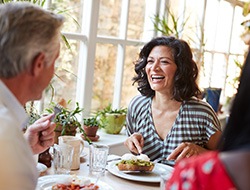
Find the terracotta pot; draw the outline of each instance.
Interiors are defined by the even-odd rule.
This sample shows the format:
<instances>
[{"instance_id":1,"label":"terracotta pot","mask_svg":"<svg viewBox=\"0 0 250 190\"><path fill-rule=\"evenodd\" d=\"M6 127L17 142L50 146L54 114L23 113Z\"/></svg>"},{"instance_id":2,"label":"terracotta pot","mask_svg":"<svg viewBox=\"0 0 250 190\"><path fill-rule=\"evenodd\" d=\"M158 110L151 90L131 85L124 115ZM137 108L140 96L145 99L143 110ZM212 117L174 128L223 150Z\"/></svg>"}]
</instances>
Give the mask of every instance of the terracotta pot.
<instances>
[{"instance_id":1,"label":"terracotta pot","mask_svg":"<svg viewBox=\"0 0 250 190\"><path fill-rule=\"evenodd\" d=\"M67 135L74 136L76 135L76 128L78 127L74 126L71 126L66 129L64 134L63 135ZM56 127L55 132L54 143L57 144L58 144L58 137L61 136L62 136L62 127L61 126L57 126L59 127Z\"/></svg>"},{"instance_id":2,"label":"terracotta pot","mask_svg":"<svg viewBox=\"0 0 250 190\"><path fill-rule=\"evenodd\" d=\"M98 129L98 126L90 126L92 127L84 125L83 128L85 132L88 137L95 137Z\"/></svg>"}]
</instances>

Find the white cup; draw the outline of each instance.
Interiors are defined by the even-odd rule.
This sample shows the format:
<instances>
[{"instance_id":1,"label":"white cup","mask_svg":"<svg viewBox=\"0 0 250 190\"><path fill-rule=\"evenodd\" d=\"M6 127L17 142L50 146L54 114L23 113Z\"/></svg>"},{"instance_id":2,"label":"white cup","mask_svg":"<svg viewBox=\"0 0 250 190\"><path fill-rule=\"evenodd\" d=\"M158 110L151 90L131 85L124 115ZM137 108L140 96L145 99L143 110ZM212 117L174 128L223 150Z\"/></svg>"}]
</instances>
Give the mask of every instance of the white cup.
<instances>
[{"instance_id":1,"label":"white cup","mask_svg":"<svg viewBox=\"0 0 250 190\"><path fill-rule=\"evenodd\" d=\"M107 159L109 151L109 146L105 145L95 144L91 144L89 147L89 170L90 174L92 174L98 176L102 176L104 175L107 162Z\"/></svg>"},{"instance_id":2,"label":"white cup","mask_svg":"<svg viewBox=\"0 0 250 190\"><path fill-rule=\"evenodd\" d=\"M83 150L84 146L84 142L79 138L74 136L60 136L59 135L58 140L59 145L63 144L67 144L73 146L74 148L73 159L72 163L71 170L78 170L80 167L80 155Z\"/></svg>"},{"instance_id":3,"label":"white cup","mask_svg":"<svg viewBox=\"0 0 250 190\"><path fill-rule=\"evenodd\" d=\"M65 144L60 145L54 144L54 146L50 148L52 148L52 149L51 153L53 157L53 162L55 174L69 174L70 172L71 167L72 163L73 153L74 149L71 145Z\"/></svg>"}]
</instances>

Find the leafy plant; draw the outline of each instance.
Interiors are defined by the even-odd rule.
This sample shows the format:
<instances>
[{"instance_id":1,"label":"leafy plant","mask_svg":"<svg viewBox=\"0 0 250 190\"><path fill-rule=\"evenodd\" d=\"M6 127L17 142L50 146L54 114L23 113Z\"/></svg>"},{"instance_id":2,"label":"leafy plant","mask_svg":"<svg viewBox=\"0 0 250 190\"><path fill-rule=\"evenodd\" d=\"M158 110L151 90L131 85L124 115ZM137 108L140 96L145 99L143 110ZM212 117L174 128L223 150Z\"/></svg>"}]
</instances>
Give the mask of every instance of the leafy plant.
<instances>
[{"instance_id":1,"label":"leafy plant","mask_svg":"<svg viewBox=\"0 0 250 190\"><path fill-rule=\"evenodd\" d=\"M98 126L98 128L100 124L99 121L96 116L92 116L94 117L84 118L83 121L84 125L91 127Z\"/></svg>"},{"instance_id":2,"label":"leafy plant","mask_svg":"<svg viewBox=\"0 0 250 190\"><path fill-rule=\"evenodd\" d=\"M125 123L127 108L113 109L112 108L111 104L110 104L102 110L98 110L97 114L99 121L99 127L104 128L104 130L108 133L112 134L116 134L120 133L121 130Z\"/></svg>"},{"instance_id":3,"label":"leafy plant","mask_svg":"<svg viewBox=\"0 0 250 190\"><path fill-rule=\"evenodd\" d=\"M78 102L76 102L76 106L75 109L71 110L68 109L68 108L60 106L60 107L61 111L55 115L54 121L56 125L56 130L62 128L61 135L65 135L70 131L76 129L78 129L80 133L82 133L86 139L89 144L93 143L92 142L86 135L84 130L82 127L81 123L78 121L77 116L78 115L83 111L83 108L80 108ZM57 103L52 102L51 105L51 107L46 109L47 112L50 113L54 113L54 107L59 105L55 104ZM67 104L70 104L71 101L68 101Z\"/></svg>"},{"instance_id":4,"label":"leafy plant","mask_svg":"<svg viewBox=\"0 0 250 190\"><path fill-rule=\"evenodd\" d=\"M78 121L77 116L78 115L84 110L79 107L79 103L77 101L76 104L76 108L72 110L69 110L68 108L60 106L61 111L55 115L54 121L56 124L56 128L62 127L62 131L61 134L64 135L65 135L67 129L68 130L71 128L76 127L74 128L79 128L80 131L81 129L81 123ZM52 102L51 105L51 107L46 109L47 112L50 113L54 113L54 107L59 105L55 104L57 103ZM68 101L68 105L70 102L72 101Z\"/></svg>"},{"instance_id":5,"label":"leafy plant","mask_svg":"<svg viewBox=\"0 0 250 190\"><path fill-rule=\"evenodd\" d=\"M234 62L236 66L236 70L237 70L241 71L233 78L232 79L229 83L232 85L235 90L238 88L240 78L242 69L243 68L243 64L238 60L234 60ZM236 71L235 71L236 73L238 72ZM228 75L227 77L229 77Z\"/></svg>"},{"instance_id":6,"label":"leafy plant","mask_svg":"<svg viewBox=\"0 0 250 190\"><path fill-rule=\"evenodd\" d=\"M110 104L102 110L99 110L97 113L97 115L101 116L99 115L105 115L106 113L111 114L126 114L127 112L127 108L113 109L112 110L112 105Z\"/></svg>"},{"instance_id":7,"label":"leafy plant","mask_svg":"<svg viewBox=\"0 0 250 190\"><path fill-rule=\"evenodd\" d=\"M154 25L155 30L161 32L163 35L168 36L175 36L176 38L180 38L182 33L184 30L186 25L189 18L189 17L185 20L183 21L179 19L182 17L178 16L177 16L167 7L166 13L164 15L160 16L159 15L155 15L152 20ZM168 14L167 16L166 14L167 12Z\"/></svg>"}]
</instances>

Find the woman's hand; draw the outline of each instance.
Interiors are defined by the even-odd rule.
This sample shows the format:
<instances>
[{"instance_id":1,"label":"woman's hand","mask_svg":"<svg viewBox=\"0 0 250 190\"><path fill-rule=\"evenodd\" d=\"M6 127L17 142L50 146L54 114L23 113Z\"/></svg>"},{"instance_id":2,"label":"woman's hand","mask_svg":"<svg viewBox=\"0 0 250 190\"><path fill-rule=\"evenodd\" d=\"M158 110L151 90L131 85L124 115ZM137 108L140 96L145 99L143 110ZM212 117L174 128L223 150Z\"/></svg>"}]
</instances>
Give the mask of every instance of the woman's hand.
<instances>
[{"instance_id":1,"label":"woman's hand","mask_svg":"<svg viewBox=\"0 0 250 190\"><path fill-rule=\"evenodd\" d=\"M204 152L207 151L206 149L199 146L195 144L187 142L183 142L169 155L167 159L170 160L175 160L176 162L184 158L187 158L192 156L199 155L199 154Z\"/></svg>"},{"instance_id":2,"label":"woman's hand","mask_svg":"<svg viewBox=\"0 0 250 190\"><path fill-rule=\"evenodd\" d=\"M144 145L144 141L143 136L139 133L133 133L129 138L128 137L124 143L126 147L127 146L131 152L135 153L136 154L140 154L142 151L142 149Z\"/></svg>"},{"instance_id":3,"label":"woman's hand","mask_svg":"<svg viewBox=\"0 0 250 190\"><path fill-rule=\"evenodd\" d=\"M27 128L26 132L25 132L24 136L28 142L34 154L38 154L43 152L47 149L52 145L54 144L54 135L55 135L54 131L56 124L50 121L54 114L50 114L39 119Z\"/></svg>"}]
</instances>

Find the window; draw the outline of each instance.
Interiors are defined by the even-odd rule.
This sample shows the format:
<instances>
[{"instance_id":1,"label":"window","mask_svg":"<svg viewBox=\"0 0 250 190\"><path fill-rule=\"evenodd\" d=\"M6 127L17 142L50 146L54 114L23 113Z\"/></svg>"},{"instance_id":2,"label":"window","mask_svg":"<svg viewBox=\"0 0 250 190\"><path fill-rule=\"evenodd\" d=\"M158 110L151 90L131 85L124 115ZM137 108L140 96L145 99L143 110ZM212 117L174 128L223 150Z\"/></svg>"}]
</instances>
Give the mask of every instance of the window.
<instances>
[{"instance_id":1,"label":"window","mask_svg":"<svg viewBox=\"0 0 250 190\"><path fill-rule=\"evenodd\" d=\"M143 44L148 41L153 37L160 34L154 30L152 19L157 13L163 14L167 5L177 13L182 21L188 20L188 27L181 33L184 39L188 40L193 50L194 54L204 51L204 55L200 66L201 72L199 80L200 87L205 88L209 86L223 88L223 97L231 96L235 93L234 80L241 71L235 66L235 61L243 62L244 58L244 52L248 49L239 36L243 33L243 28L240 24L244 19L242 15L242 4L232 0L154 0L131 1L127 0L76 0L66 1L51 0L51 6L59 10L67 10L65 13L67 20L63 29L63 33L70 42L71 50L62 45L61 55L57 62L57 70L51 84L55 91L52 101L60 101L61 97L67 101L72 99L72 107L77 100L84 109L84 115L89 115L91 111L97 110L106 106L111 103L114 108L123 107L127 107L132 97L138 94L137 87L132 85L132 78L134 75L134 70L133 65ZM46 91L44 98L44 108L51 99L51 91Z\"/></svg>"}]
</instances>

